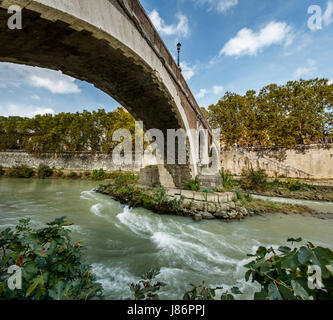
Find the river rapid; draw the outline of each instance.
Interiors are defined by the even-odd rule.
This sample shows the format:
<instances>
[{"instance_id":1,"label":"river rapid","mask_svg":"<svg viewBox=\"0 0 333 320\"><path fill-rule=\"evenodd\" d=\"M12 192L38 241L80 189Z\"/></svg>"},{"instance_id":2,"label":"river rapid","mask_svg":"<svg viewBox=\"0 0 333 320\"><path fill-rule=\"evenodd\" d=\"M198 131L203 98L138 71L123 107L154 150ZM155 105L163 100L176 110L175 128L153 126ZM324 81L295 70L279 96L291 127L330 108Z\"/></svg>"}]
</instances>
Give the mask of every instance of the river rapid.
<instances>
[{"instance_id":1,"label":"river rapid","mask_svg":"<svg viewBox=\"0 0 333 320\"><path fill-rule=\"evenodd\" d=\"M229 224L218 221L203 221L197 224L188 218L173 216L161 216L144 209L130 209L106 196L93 192L99 183L90 181L44 180L31 179L27 180L0 178L0 229L15 226L20 218L31 218L34 225L40 227L59 216L66 216L76 225L70 226L74 240L83 240L86 247L87 262L93 265L93 270L105 290L105 296L109 299L125 299L130 297L129 283L138 281L143 273L152 268L160 268L161 272L157 279L168 284L160 293L161 299L181 299L185 291L190 288L189 284L200 284L203 280L207 285L228 287L237 286L243 291L242 299L251 299L256 288L255 284L245 282L244 277L246 270L243 266L249 261L247 253L254 253L257 247L261 245L275 247L285 244L288 237L301 237L316 244L333 249L333 219L323 220L309 216L272 214L247 218L243 221ZM324 211L333 213L333 203L313 203L309 205L320 207ZM307 202L296 200L302 204Z\"/></svg>"}]
</instances>

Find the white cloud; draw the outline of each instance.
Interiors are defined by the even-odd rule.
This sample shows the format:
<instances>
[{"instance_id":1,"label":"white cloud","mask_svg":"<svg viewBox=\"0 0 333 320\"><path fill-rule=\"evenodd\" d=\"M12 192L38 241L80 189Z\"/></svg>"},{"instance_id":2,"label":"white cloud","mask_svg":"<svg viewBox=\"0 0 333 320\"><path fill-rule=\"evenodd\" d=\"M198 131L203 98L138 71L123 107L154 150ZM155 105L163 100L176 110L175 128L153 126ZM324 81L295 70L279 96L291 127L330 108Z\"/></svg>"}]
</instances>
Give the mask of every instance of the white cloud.
<instances>
[{"instance_id":1,"label":"white cloud","mask_svg":"<svg viewBox=\"0 0 333 320\"><path fill-rule=\"evenodd\" d=\"M191 79L195 74L195 72L196 66L191 66L185 61L184 61L180 63L181 70L185 80L187 81Z\"/></svg>"},{"instance_id":2,"label":"white cloud","mask_svg":"<svg viewBox=\"0 0 333 320\"><path fill-rule=\"evenodd\" d=\"M42 77L34 75L33 74L30 78L30 79L32 86L41 88L45 88L51 91L52 93L57 94L62 94L79 93L80 91L79 87L73 82L76 80L72 79L57 79L55 82L53 78L47 77Z\"/></svg>"},{"instance_id":3,"label":"white cloud","mask_svg":"<svg viewBox=\"0 0 333 320\"><path fill-rule=\"evenodd\" d=\"M199 93L195 95L196 100L197 99L201 99L205 97L208 91L205 89L200 89Z\"/></svg>"},{"instance_id":4,"label":"white cloud","mask_svg":"<svg viewBox=\"0 0 333 320\"><path fill-rule=\"evenodd\" d=\"M40 100L40 97L38 95L34 95L30 97L32 98L30 99L36 100Z\"/></svg>"},{"instance_id":5,"label":"white cloud","mask_svg":"<svg viewBox=\"0 0 333 320\"><path fill-rule=\"evenodd\" d=\"M204 98L207 94L211 94L218 95L222 93L224 89L222 86L214 85L211 90L204 89L200 89L199 93L195 95L195 96L196 99L200 99Z\"/></svg>"},{"instance_id":6,"label":"white cloud","mask_svg":"<svg viewBox=\"0 0 333 320\"><path fill-rule=\"evenodd\" d=\"M7 117L10 116L14 116L29 117L31 118L37 115L50 114L55 114L55 112L53 109L45 107L38 107L34 106L20 105L10 104L6 106L0 106L0 115Z\"/></svg>"},{"instance_id":7,"label":"white cloud","mask_svg":"<svg viewBox=\"0 0 333 320\"><path fill-rule=\"evenodd\" d=\"M323 21L326 26L330 25L333 21L333 1L329 1L327 4L327 8L323 16Z\"/></svg>"},{"instance_id":8,"label":"white cloud","mask_svg":"<svg viewBox=\"0 0 333 320\"><path fill-rule=\"evenodd\" d=\"M190 33L189 25L187 17L180 13L179 12L176 16L178 20L178 24L174 24L168 25L166 23L160 16L157 10L155 8L153 11L149 13L149 17L157 30L159 32L164 35L171 36L171 35L175 35L187 37Z\"/></svg>"},{"instance_id":9,"label":"white cloud","mask_svg":"<svg viewBox=\"0 0 333 320\"><path fill-rule=\"evenodd\" d=\"M265 26L257 32L255 32L251 29L245 28L239 31L237 35L233 38L229 40L221 51L220 50L220 55L232 56L255 55L266 47L268 47L274 44L285 44L286 46L290 45L293 41L294 37L291 27L287 23L283 22L278 22L272 21Z\"/></svg>"},{"instance_id":10,"label":"white cloud","mask_svg":"<svg viewBox=\"0 0 333 320\"><path fill-rule=\"evenodd\" d=\"M74 78L68 76L63 74L59 71L56 71L23 65L14 64L10 63L0 63L0 82L3 84L18 87L22 85L28 85L34 87L41 88L45 88L53 93L62 94L67 94L80 93L81 91L77 85Z\"/></svg>"},{"instance_id":11,"label":"white cloud","mask_svg":"<svg viewBox=\"0 0 333 320\"><path fill-rule=\"evenodd\" d=\"M328 81L328 85L329 85L333 84L333 79L332 79Z\"/></svg>"},{"instance_id":12,"label":"white cloud","mask_svg":"<svg viewBox=\"0 0 333 320\"><path fill-rule=\"evenodd\" d=\"M223 92L224 88L221 86L215 86L217 85L213 86L213 92L216 96L217 95Z\"/></svg>"},{"instance_id":13,"label":"white cloud","mask_svg":"<svg viewBox=\"0 0 333 320\"><path fill-rule=\"evenodd\" d=\"M301 78L314 76L317 70L317 68L316 61L312 60L308 60L308 62L306 66L300 67L296 70L295 74L295 78Z\"/></svg>"},{"instance_id":14,"label":"white cloud","mask_svg":"<svg viewBox=\"0 0 333 320\"><path fill-rule=\"evenodd\" d=\"M218 12L222 13L226 12L226 11L235 6L238 4L238 0L194 0L196 3L201 4L208 4L209 6L209 10L212 10L214 7Z\"/></svg>"}]
</instances>

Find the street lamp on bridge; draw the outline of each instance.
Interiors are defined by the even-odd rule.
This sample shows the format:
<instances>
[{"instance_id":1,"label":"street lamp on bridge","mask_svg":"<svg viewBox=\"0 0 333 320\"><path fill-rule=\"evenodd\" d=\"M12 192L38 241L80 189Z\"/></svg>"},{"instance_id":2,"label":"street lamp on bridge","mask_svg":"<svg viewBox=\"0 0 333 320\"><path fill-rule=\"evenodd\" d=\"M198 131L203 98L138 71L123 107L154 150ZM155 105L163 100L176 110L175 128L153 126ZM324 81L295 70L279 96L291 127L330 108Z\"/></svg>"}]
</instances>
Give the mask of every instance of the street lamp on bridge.
<instances>
[{"instance_id":1,"label":"street lamp on bridge","mask_svg":"<svg viewBox=\"0 0 333 320\"><path fill-rule=\"evenodd\" d=\"M180 70L181 72L180 63L180 55L181 45L182 47L181 43L178 43L177 45L178 59L178 67Z\"/></svg>"}]
</instances>

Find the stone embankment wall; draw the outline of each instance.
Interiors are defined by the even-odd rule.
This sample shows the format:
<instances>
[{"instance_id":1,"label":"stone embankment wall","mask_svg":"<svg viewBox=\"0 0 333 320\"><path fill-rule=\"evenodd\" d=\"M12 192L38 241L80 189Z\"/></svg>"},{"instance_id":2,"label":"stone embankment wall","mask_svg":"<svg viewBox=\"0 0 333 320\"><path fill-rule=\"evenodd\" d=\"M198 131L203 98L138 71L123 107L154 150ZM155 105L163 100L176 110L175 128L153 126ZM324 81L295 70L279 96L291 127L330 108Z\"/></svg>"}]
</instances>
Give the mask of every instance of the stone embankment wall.
<instances>
[{"instance_id":1,"label":"stone embankment wall","mask_svg":"<svg viewBox=\"0 0 333 320\"><path fill-rule=\"evenodd\" d=\"M236 204L237 197L235 193L231 192L219 193L209 193L189 191L188 190L172 189L171 188L166 191L171 200L174 199L183 199L183 210L186 211L192 215L195 221L199 221L203 219L217 219L224 220L241 219L249 214L248 213L247 209Z\"/></svg>"},{"instance_id":2,"label":"stone embankment wall","mask_svg":"<svg viewBox=\"0 0 333 320\"><path fill-rule=\"evenodd\" d=\"M246 149L235 148L231 150L221 152L221 166L237 175L241 174L243 168L248 168L252 167L256 169L258 168L265 169L268 174L272 177L278 176L282 176L305 179L333 179L333 143L326 145L311 145L299 147L289 150L279 148L273 149L254 148Z\"/></svg>"},{"instance_id":3,"label":"stone embankment wall","mask_svg":"<svg viewBox=\"0 0 333 320\"><path fill-rule=\"evenodd\" d=\"M127 164L117 165L112 161L112 156L100 153L96 154L92 154L87 152L77 153L74 156L70 153L53 154L49 153L44 153L39 157L35 157L28 153L19 151L10 151L8 152L0 152L0 165L6 167L10 167L18 165L26 165L30 167L37 168L42 163L54 168L58 169L81 170L93 170L102 168L107 171L131 171L135 172L140 171L141 163L135 163L134 160L132 165Z\"/></svg>"}]
</instances>

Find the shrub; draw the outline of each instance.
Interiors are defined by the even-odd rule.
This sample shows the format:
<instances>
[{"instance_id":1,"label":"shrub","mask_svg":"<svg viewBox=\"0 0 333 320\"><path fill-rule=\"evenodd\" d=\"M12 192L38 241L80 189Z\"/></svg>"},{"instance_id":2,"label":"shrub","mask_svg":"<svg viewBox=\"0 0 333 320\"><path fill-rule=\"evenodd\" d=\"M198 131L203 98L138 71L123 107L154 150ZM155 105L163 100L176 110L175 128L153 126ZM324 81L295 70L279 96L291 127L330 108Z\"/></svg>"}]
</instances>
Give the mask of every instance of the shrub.
<instances>
[{"instance_id":1,"label":"shrub","mask_svg":"<svg viewBox=\"0 0 333 320\"><path fill-rule=\"evenodd\" d=\"M154 269L149 271L142 276L142 280L141 280L136 284L132 283L130 286L131 292L132 290L134 300L156 300L159 298L157 293L161 288L162 287L166 285L165 283L159 282L155 280L155 277L159 275L161 271Z\"/></svg>"},{"instance_id":2,"label":"shrub","mask_svg":"<svg viewBox=\"0 0 333 320\"><path fill-rule=\"evenodd\" d=\"M85 171L83 174L83 178L88 179L92 176L92 173L89 171Z\"/></svg>"},{"instance_id":3,"label":"shrub","mask_svg":"<svg viewBox=\"0 0 333 320\"><path fill-rule=\"evenodd\" d=\"M102 169L97 170L93 170L92 179L95 180L102 180L107 179L108 176L106 172L101 168Z\"/></svg>"},{"instance_id":4,"label":"shrub","mask_svg":"<svg viewBox=\"0 0 333 320\"><path fill-rule=\"evenodd\" d=\"M55 170L53 174L54 174L54 176L58 178L63 177L64 177L64 174L62 170Z\"/></svg>"},{"instance_id":5,"label":"shrub","mask_svg":"<svg viewBox=\"0 0 333 320\"><path fill-rule=\"evenodd\" d=\"M154 188L152 196L153 200L158 204L156 205L162 205L162 204L167 202L168 200L168 196L165 187L162 186L162 185L158 185Z\"/></svg>"},{"instance_id":6,"label":"shrub","mask_svg":"<svg viewBox=\"0 0 333 320\"><path fill-rule=\"evenodd\" d=\"M25 165L21 165L19 166L15 166L7 170L7 171L6 175L10 177L21 178L30 178L35 174L34 169L31 168Z\"/></svg>"},{"instance_id":7,"label":"shrub","mask_svg":"<svg viewBox=\"0 0 333 320\"><path fill-rule=\"evenodd\" d=\"M184 294L183 299L184 300L191 301L198 300L204 301L211 300L215 300L215 299L217 295L217 290L223 290L223 287L210 288L205 286L205 282L203 282L202 285L196 286L192 285L192 289ZM235 300L234 294L241 294L241 293L238 287L234 287L229 290L225 291L221 293L220 300Z\"/></svg>"},{"instance_id":8,"label":"shrub","mask_svg":"<svg viewBox=\"0 0 333 320\"><path fill-rule=\"evenodd\" d=\"M236 194L237 200L239 200L244 204L245 202L249 202L253 201L253 198L249 192L245 193L239 190L236 190Z\"/></svg>"},{"instance_id":9,"label":"shrub","mask_svg":"<svg viewBox=\"0 0 333 320\"><path fill-rule=\"evenodd\" d=\"M50 177L54 174L53 173L54 170L47 165L43 164L40 164L38 168L37 174L38 178L42 179Z\"/></svg>"},{"instance_id":10,"label":"shrub","mask_svg":"<svg viewBox=\"0 0 333 320\"><path fill-rule=\"evenodd\" d=\"M201 183L200 178L199 180L199 176L196 176L195 179L191 179L185 186L184 189L187 190L196 191L200 191Z\"/></svg>"},{"instance_id":11,"label":"shrub","mask_svg":"<svg viewBox=\"0 0 333 320\"><path fill-rule=\"evenodd\" d=\"M251 169L242 171L242 176L241 185L242 189L247 190L264 190L267 186L267 177L268 177L265 170L261 169L255 171L252 167Z\"/></svg>"},{"instance_id":12,"label":"shrub","mask_svg":"<svg viewBox=\"0 0 333 320\"><path fill-rule=\"evenodd\" d=\"M230 190L234 185L233 176L229 170L225 171L223 167L220 173L222 185L225 189Z\"/></svg>"},{"instance_id":13,"label":"shrub","mask_svg":"<svg viewBox=\"0 0 333 320\"><path fill-rule=\"evenodd\" d=\"M130 172L113 172L110 174L110 178L113 179L113 183L114 185L119 187L127 185L132 185L137 183L138 179L138 175Z\"/></svg>"},{"instance_id":14,"label":"shrub","mask_svg":"<svg viewBox=\"0 0 333 320\"><path fill-rule=\"evenodd\" d=\"M214 193L214 191L210 189L205 189L201 191L204 193L210 194Z\"/></svg>"},{"instance_id":15,"label":"shrub","mask_svg":"<svg viewBox=\"0 0 333 320\"><path fill-rule=\"evenodd\" d=\"M70 239L70 231L64 228L69 224L63 217L47 224L47 227L40 229L32 229L29 219L21 220L14 230L8 228L0 233L0 299L53 300L77 300L98 299L102 299L102 289L101 285L97 283L90 266L83 263L83 248L79 242L73 243ZM12 290L8 288L8 279L11 275L7 271L10 265L16 265L22 268L22 290Z\"/></svg>"},{"instance_id":16,"label":"shrub","mask_svg":"<svg viewBox=\"0 0 333 320\"><path fill-rule=\"evenodd\" d=\"M302 185L298 180L296 181L292 179L288 179L288 181L286 183L286 187L291 191L298 191L302 189Z\"/></svg>"},{"instance_id":17,"label":"shrub","mask_svg":"<svg viewBox=\"0 0 333 320\"><path fill-rule=\"evenodd\" d=\"M5 174L5 170L4 170L3 166L0 165L0 177L4 175Z\"/></svg>"},{"instance_id":18,"label":"shrub","mask_svg":"<svg viewBox=\"0 0 333 320\"><path fill-rule=\"evenodd\" d=\"M80 175L76 172L72 171L65 177L72 179L76 179L80 178Z\"/></svg>"},{"instance_id":19,"label":"shrub","mask_svg":"<svg viewBox=\"0 0 333 320\"><path fill-rule=\"evenodd\" d=\"M304 246L295 249L285 246L280 246L277 250L272 248L259 247L255 255L248 255L256 258L245 266L248 270L245 276L247 282L252 276L252 282L258 282L261 286L261 291L255 294L254 299L259 300L307 300L311 299L318 300L333 300L333 252L327 248L317 247L309 242ZM287 242L302 242L301 238L296 239L290 238Z\"/></svg>"}]
</instances>

